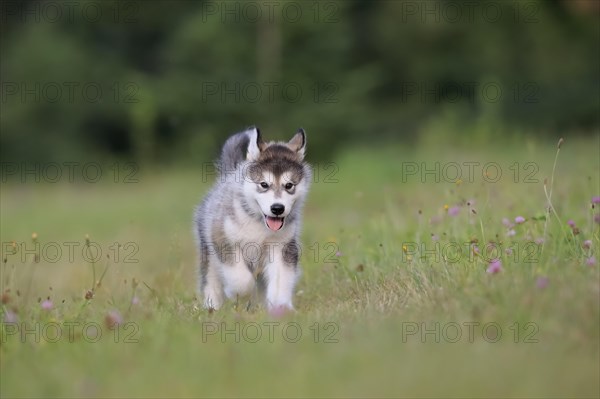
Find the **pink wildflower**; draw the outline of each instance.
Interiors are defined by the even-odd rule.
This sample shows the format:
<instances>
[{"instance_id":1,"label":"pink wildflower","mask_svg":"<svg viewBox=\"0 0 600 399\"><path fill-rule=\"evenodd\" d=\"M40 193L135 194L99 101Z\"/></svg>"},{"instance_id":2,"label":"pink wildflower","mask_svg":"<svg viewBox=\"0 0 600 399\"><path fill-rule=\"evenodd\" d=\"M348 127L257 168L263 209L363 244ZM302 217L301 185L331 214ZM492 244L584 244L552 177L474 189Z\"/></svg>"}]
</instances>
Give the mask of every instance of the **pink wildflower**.
<instances>
[{"instance_id":1,"label":"pink wildflower","mask_svg":"<svg viewBox=\"0 0 600 399\"><path fill-rule=\"evenodd\" d=\"M502 271L502 265L500 260L499 259L495 259L491 261L486 271L491 274L495 274L501 271Z\"/></svg>"},{"instance_id":2,"label":"pink wildflower","mask_svg":"<svg viewBox=\"0 0 600 399\"><path fill-rule=\"evenodd\" d=\"M454 206L448 209L448 215L451 216L456 216L458 215L460 211L460 207L456 206Z\"/></svg>"},{"instance_id":3,"label":"pink wildflower","mask_svg":"<svg viewBox=\"0 0 600 399\"><path fill-rule=\"evenodd\" d=\"M536 287L540 289L542 289L546 288L549 282L549 281L548 277L542 276L540 277L538 277L536 281Z\"/></svg>"}]
</instances>

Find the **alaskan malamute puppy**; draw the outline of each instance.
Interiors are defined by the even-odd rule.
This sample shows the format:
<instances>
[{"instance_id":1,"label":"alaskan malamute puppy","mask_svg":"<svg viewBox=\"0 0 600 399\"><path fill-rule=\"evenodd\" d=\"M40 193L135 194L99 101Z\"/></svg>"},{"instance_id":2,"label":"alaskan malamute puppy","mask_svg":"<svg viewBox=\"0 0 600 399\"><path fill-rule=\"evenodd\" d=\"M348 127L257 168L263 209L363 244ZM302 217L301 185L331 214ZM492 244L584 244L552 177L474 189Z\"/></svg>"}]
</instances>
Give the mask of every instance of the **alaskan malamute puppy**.
<instances>
[{"instance_id":1,"label":"alaskan malamute puppy","mask_svg":"<svg viewBox=\"0 0 600 399\"><path fill-rule=\"evenodd\" d=\"M276 314L293 309L292 299L296 282L300 272L298 262L300 252L299 239L301 211L312 177L311 167L304 161L307 134L300 128L289 142L264 142L257 128L252 127L245 131L234 135L225 142L218 165L218 180L195 211L194 219L199 251L199 287L206 309L220 309L225 298L235 299L253 294L257 288L264 298L268 311Z\"/></svg>"}]
</instances>

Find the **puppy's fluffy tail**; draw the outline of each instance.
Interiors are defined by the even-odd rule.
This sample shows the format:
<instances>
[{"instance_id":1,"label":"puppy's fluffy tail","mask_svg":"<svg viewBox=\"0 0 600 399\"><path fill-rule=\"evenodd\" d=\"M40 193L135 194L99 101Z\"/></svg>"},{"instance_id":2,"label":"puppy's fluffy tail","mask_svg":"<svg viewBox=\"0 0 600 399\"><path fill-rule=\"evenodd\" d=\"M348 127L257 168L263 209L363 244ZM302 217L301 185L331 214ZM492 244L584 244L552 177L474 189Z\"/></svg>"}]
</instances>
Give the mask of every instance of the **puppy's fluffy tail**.
<instances>
[{"instance_id":1,"label":"puppy's fluffy tail","mask_svg":"<svg viewBox=\"0 0 600 399\"><path fill-rule=\"evenodd\" d=\"M217 165L220 173L225 174L234 170L235 170L240 163L246 160L248 148L251 138L259 134L257 128L253 127L250 127L246 130L238 133L230 137L225 143L222 149L221 155Z\"/></svg>"}]
</instances>

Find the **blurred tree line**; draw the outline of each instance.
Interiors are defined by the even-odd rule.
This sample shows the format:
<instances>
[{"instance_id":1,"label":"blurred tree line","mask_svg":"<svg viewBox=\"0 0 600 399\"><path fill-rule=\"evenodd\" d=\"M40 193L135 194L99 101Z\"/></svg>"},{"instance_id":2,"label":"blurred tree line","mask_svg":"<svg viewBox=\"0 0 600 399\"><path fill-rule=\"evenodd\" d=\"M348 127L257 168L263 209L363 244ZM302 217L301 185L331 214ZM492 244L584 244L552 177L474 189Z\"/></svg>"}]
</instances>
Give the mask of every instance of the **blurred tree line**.
<instances>
[{"instance_id":1,"label":"blurred tree line","mask_svg":"<svg viewBox=\"0 0 600 399\"><path fill-rule=\"evenodd\" d=\"M462 1L273 1L243 2L161 1L64 1L66 2L8 1L2 2L1 53L1 161L59 161L120 157L141 162L205 161L214 157L226 136L249 125L258 125L269 138L287 139L300 125L308 131L312 159L327 157L344 144L396 140L413 143L419 135L431 133L459 140L508 134L555 134L563 130L591 132L599 126L600 93L599 10L597 1L490 1L478 3Z\"/></svg>"}]
</instances>

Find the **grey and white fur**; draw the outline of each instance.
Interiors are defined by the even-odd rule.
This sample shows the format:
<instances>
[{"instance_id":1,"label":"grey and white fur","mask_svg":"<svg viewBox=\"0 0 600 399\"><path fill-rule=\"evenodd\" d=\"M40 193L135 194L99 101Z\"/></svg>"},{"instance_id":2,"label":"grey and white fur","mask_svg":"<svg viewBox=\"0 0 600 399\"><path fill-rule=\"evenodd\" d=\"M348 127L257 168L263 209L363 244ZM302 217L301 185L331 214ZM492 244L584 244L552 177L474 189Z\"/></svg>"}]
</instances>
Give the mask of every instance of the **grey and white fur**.
<instances>
[{"instance_id":1,"label":"grey and white fur","mask_svg":"<svg viewBox=\"0 0 600 399\"><path fill-rule=\"evenodd\" d=\"M225 299L234 299L259 293L264 300L268 310L274 312L292 310L294 289L300 273L298 262L300 253L299 236L301 225L301 212L312 178L311 168L304 160L306 145L306 135L303 129L299 129L289 142L264 142L257 128L253 127L230 137L225 143L218 164L217 182L196 209L194 215L195 230L199 252L199 277L198 286L205 308L218 310L223 304Z\"/></svg>"}]
</instances>

